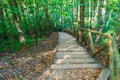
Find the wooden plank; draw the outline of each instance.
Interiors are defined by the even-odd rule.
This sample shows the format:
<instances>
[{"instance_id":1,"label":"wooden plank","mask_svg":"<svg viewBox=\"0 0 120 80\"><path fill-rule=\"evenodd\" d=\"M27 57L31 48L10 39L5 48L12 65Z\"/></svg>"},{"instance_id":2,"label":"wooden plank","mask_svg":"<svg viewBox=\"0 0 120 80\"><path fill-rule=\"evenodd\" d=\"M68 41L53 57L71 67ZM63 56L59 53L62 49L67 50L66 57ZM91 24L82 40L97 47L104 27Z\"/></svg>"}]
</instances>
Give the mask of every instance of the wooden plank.
<instances>
[{"instance_id":1,"label":"wooden plank","mask_svg":"<svg viewBox=\"0 0 120 80\"><path fill-rule=\"evenodd\" d=\"M87 59L92 57L88 54L56 54L55 57L57 59L63 59L61 58L66 59L70 59L68 58L77 59L82 59L86 58Z\"/></svg>"},{"instance_id":2,"label":"wooden plank","mask_svg":"<svg viewBox=\"0 0 120 80\"><path fill-rule=\"evenodd\" d=\"M51 69L78 69L82 68L80 69L85 68L101 68L101 64L97 63L98 64L65 64L61 65L60 63L60 65L54 64L51 66Z\"/></svg>"},{"instance_id":3,"label":"wooden plank","mask_svg":"<svg viewBox=\"0 0 120 80\"><path fill-rule=\"evenodd\" d=\"M66 44L62 44L60 45L56 48L61 49L68 49L66 50L71 49L75 49L86 50L84 48L78 45Z\"/></svg>"},{"instance_id":4,"label":"wooden plank","mask_svg":"<svg viewBox=\"0 0 120 80\"><path fill-rule=\"evenodd\" d=\"M73 54L76 55L80 54L79 55L83 54L81 55L88 54L88 52L57 52L54 54L58 55L57 54L69 55Z\"/></svg>"},{"instance_id":5,"label":"wooden plank","mask_svg":"<svg viewBox=\"0 0 120 80\"><path fill-rule=\"evenodd\" d=\"M88 50L84 49L57 49L57 52L86 52Z\"/></svg>"},{"instance_id":6,"label":"wooden plank","mask_svg":"<svg viewBox=\"0 0 120 80\"><path fill-rule=\"evenodd\" d=\"M54 59L54 64L68 64L70 63L77 64L75 63L79 64L83 63L81 64L86 63L96 63L97 61L96 60L91 58L92 59Z\"/></svg>"},{"instance_id":7,"label":"wooden plank","mask_svg":"<svg viewBox=\"0 0 120 80\"><path fill-rule=\"evenodd\" d=\"M103 68L103 69L97 79L98 80L108 80L109 74L110 74L110 70L107 68Z\"/></svg>"},{"instance_id":8,"label":"wooden plank","mask_svg":"<svg viewBox=\"0 0 120 80\"><path fill-rule=\"evenodd\" d=\"M59 44L58 48L67 48L65 47L74 48L78 48L76 47L84 48L82 46L77 44L77 43L73 44L66 44L68 45L63 44Z\"/></svg>"}]
</instances>

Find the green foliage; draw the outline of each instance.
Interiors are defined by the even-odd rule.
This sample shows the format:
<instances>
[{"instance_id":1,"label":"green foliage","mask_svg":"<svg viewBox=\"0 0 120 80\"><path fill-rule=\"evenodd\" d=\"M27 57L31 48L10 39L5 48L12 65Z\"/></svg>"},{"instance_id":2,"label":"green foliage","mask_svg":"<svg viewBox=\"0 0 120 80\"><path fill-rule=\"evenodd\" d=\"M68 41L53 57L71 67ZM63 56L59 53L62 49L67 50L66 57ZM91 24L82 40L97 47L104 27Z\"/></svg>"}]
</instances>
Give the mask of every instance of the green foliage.
<instances>
[{"instance_id":1,"label":"green foliage","mask_svg":"<svg viewBox=\"0 0 120 80\"><path fill-rule=\"evenodd\" d=\"M80 23L79 19L80 9L79 7L83 5L79 0L37 0L15 0L16 2L16 3L12 0L3 0L4 1L0 2L0 25L0 43L5 45L0 48L6 48L6 43L17 42L14 44L13 45L18 46L18 45L22 46L22 44L24 44L19 42L19 38L20 34L15 24L15 20L17 16L17 20L16 20L22 32L22 34L29 43L29 39L31 39L31 42L36 42L32 40L37 40L43 36L49 36L51 32L56 31L60 31L65 29L66 28L74 26L78 28L79 28ZM119 31L120 27L119 29L120 22L119 24L120 18L120 13L119 15L120 9L120 4L119 6L120 1L118 0L105 0L106 1L106 5L105 6L102 4L104 0L102 0L100 3L99 10L100 10L104 7L106 7L107 13L106 11L105 17L105 21L104 25L103 32L107 34L112 34L116 35L120 34ZM84 15L85 21L85 28L88 29L89 27L90 22L89 21L89 6L91 2L92 4L90 8L91 8L91 16L93 23L92 21L91 26L95 25L94 29L98 30L99 26L96 26L97 25L99 25L100 21L102 16L100 12L97 17L98 23L93 20L95 16L96 12L95 12L97 8L98 0L86 0L85 3L85 11ZM10 44L8 44L12 47L15 47ZM96 37L97 36L92 37L95 39ZM10 1L12 2L10 3L9 1ZM111 13L111 17L110 15Z\"/></svg>"}]
</instances>

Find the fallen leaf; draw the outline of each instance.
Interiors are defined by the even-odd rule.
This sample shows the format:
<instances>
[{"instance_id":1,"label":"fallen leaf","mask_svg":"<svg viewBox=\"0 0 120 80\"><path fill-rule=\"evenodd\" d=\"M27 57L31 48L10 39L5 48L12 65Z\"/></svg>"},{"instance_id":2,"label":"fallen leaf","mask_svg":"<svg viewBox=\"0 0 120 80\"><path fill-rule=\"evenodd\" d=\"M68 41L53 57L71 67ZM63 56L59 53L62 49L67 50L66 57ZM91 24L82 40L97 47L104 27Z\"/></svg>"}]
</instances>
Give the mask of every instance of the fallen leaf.
<instances>
[{"instance_id":1,"label":"fallen leaf","mask_svg":"<svg viewBox=\"0 0 120 80\"><path fill-rule=\"evenodd\" d=\"M0 69L2 69L3 68L0 64Z\"/></svg>"}]
</instances>

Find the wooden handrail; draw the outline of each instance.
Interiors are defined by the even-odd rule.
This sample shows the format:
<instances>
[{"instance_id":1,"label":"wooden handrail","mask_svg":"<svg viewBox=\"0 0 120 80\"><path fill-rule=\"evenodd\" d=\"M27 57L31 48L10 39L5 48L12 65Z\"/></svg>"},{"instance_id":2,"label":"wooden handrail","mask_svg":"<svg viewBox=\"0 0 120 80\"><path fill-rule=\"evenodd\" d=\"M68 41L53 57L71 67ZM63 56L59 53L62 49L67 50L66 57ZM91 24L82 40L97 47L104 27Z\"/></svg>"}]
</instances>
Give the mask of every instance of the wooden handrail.
<instances>
[{"instance_id":1,"label":"wooden handrail","mask_svg":"<svg viewBox=\"0 0 120 80\"><path fill-rule=\"evenodd\" d=\"M92 39L92 34L91 33L95 34L100 35L110 40L108 41L111 41L112 37L106 34L102 33L92 30L88 29L80 28L80 30L87 31L88 32L88 36L91 36L89 37L90 41L91 49L92 53L94 53L93 57L97 52L95 52L94 43ZM111 43L107 45L109 46L110 48ZM108 56L110 53L111 52L108 52Z\"/></svg>"},{"instance_id":2,"label":"wooden handrail","mask_svg":"<svg viewBox=\"0 0 120 80\"><path fill-rule=\"evenodd\" d=\"M108 35L103 33L98 32L93 30L81 28L78 29L78 30L87 31L88 33L88 37L86 37L90 39L88 39L90 42L91 51L94 52L95 51L94 48L94 44L92 38L92 34L91 33L95 34L100 35L108 39L108 41L106 45L108 45L109 49L108 47L108 52L106 57L109 58L108 61L110 59L110 79L113 80L119 80L120 78L119 74L120 76L120 55L118 51L117 45L116 44L115 39ZM83 36L83 34L82 34L78 36ZM74 29L76 31L78 31L76 29L78 28ZM88 46L90 45L88 44L87 44ZM76 35L75 33L74 35ZM110 58L109 57L110 55Z\"/></svg>"},{"instance_id":3,"label":"wooden handrail","mask_svg":"<svg viewBox=\"0 0 120 80\"><path fill-rule=\"evenodd\" d=\"M113 44L112 46L111 44L111 51L110 62L113 64L110 65L111 71L112 72L111 75L111 80L119 80L120 78L120 55L118 50L117 45L114 38L111 39L113 40L111 40Z\"/></svg>"},{"instance_id":4,"label":"wooden handrail","mask_svg":"<svg viewBox=\"0 0 120 80\"><path fill-rule=\"evenodd\" d=\"M93 30L80 28L82 30L90 32L95 34L104 36L105 38L112 39L109 35L102 33L98 32Z\"/></svg>"}]
</instances>

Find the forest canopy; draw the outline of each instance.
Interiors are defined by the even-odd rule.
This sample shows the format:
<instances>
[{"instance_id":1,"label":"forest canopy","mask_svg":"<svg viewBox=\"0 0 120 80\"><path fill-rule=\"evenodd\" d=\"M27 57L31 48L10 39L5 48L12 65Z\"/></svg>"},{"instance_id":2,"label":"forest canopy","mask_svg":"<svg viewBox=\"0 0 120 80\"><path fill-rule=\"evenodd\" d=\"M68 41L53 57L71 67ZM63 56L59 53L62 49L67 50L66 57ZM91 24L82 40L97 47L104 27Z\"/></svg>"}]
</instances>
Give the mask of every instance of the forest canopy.
<instances>
[{"instance_id":1,"label":"forest canopy","mask_svg":"<svg viewBox=\"0 0 120 80\"><path fill-rule=\"evenodd\" d=\"M103 33L108 34L112 36L115 36L115 38L118 44L119 49L120 47L120 31L119 33L120 27L120 0L0 0L0 51L5 51L9 49L16 49L16 47L18 48L24 44L34 42L37 44L38 40L42 39L45 36L49 36L52 32L59 31L64 31L64 29L74 27L78 29L81 28L92 29Z\"/></svg>"}]
</instances>

